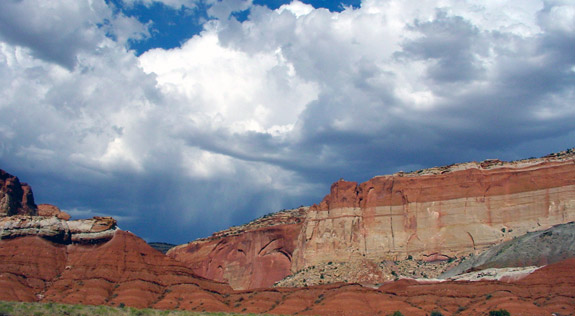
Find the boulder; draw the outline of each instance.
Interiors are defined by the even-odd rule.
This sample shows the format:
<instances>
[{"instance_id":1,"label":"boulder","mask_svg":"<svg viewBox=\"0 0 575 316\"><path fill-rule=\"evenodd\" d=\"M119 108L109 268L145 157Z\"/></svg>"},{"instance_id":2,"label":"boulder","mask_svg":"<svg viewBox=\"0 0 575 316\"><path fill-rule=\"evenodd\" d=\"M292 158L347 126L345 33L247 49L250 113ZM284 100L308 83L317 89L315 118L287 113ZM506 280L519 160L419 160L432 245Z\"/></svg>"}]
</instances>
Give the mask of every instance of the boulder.
<instances>
[{"instance_id":1,"label":"boulder","mask_svg":"<svg viewBox=\"0 0 575 316\"><path fill-rule=\"evenodd\" d=\"M70 219L72 217L67 213L62 211L56 206L49 204L39 204L37 207L38 211L37 215L47 217L54 216L58 218L66 221Z\"/></svg>"}]
</instances>

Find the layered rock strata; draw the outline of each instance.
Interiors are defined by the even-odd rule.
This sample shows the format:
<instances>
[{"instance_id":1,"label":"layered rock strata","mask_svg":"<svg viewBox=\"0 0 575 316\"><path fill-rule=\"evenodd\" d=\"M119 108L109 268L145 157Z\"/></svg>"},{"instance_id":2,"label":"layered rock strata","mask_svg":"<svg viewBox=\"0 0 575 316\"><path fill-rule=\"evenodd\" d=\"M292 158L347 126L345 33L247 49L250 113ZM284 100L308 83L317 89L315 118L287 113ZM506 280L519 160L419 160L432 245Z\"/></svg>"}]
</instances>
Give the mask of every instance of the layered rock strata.
<instances>
[{"instance_id":1,"label":"layered rock strata","mask_svg":"<svg viewBox=\"0 0 575 316\"><path fill-rule=\"evenodd\" d=\"M411 256L417 259L430 260L455 257L478 252L490 246L523 234L529 231L546 229L554 225L575 220L575 160L572 151L544 158L512 162L491 160L480 163L468 163L407 173L376 177L362 184L340 180L332 185L330 194L318 205L313 206L308 210L293 256L292 272L306 267L331 261L347 262L357 260L370 260L375 261L404 259Z\"/></svg>"},{"instance_id":2,"label":"layered rock strata","mask_svg":"<svg viewBox=\"0 0 575 316\"><path fill-rule=\"evenodd\" d=\"M55 216L50 217L36 216L18 215L0 218L0 239L10 239L28 236L41 237L61 244L80 243L98 243L110 240L114 235L117 229L116 220L110 217L96 217L89 219L70 221L62 220Z\"/></svg>"},{"instance_id":3,"label":"layered rock strata","mask_svg":"<svg viewBox=\"0 0 575 316\"><path fill-rule=\"evenodd\" d=\"M229 286L200 278L194 275L189 268L153 249L141 239L130 233L117 230L109 241L93 245L81 244L71 244L65 245L34 236L29 236L0 241L0 300L55 302L74 304L107 305L116 306L123 304L135 307L153 307L161 309L206 309L214 311L228 311L229 307L222 303L224 294L231 291Z\"/></svg>"}]
</instances>

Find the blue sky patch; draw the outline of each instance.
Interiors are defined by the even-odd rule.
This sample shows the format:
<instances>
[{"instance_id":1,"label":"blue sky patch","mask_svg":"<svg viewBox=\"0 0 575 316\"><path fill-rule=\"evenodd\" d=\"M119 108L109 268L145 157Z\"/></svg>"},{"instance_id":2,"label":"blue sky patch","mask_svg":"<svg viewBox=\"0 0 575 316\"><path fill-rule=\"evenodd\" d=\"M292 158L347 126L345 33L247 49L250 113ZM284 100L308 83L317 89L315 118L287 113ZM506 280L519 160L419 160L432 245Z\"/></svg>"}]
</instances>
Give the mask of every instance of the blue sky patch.
<instances>
[{"instance_id":1,"label":"blue sky patch","mask_svg":"<svg viewBox=\"0 0 575 316\"><path fill-rule=\"evenodd\" d=\"M170 49L181 46L184 41L200 33L203 29L204 23L210 19L208 12L210 5L203 1L198 1L195 8L180 7L178 10L159 2L154 2L150 5L146 5L138 2L127 7L122 0L107 0L108 4L113 4L117 12L120 12L127 16L136 18L141 23L146 24L151 22L150 33L150 37L140 40L134 41L130 41L130 49L134 50L138 56L151 49L156 48ZM346 0L342 1L322 0L304 0L303 3L309 4L316 8L325 8L333 12L340 12L346 7L350 7L358 8L361 3L359 0ZM292 1L280 0L255 0L254 5L265 6L273 10L277 9L282 5L290 3ZM233 17L240 22L246 21L249 17L250 9L231 13Z\"/></svg>"}]
</instances>

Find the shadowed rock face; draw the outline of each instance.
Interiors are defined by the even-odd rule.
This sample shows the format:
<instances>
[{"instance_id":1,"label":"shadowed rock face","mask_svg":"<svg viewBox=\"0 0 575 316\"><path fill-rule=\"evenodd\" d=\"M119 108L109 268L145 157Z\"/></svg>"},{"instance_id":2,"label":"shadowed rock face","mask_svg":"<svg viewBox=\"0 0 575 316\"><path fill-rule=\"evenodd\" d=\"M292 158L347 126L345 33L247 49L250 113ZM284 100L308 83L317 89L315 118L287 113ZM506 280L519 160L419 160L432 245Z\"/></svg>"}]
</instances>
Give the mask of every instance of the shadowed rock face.
<instances>
[{"instance_id":1,"label":"shadowed rock face","mask_svg":"<svg viewBox=\"0 0 575 316\"><path fill-rule=\"evenodd\" d=\"M484 252L477 256L471 257L452 269L441 275L442 278L448 278L470 271L477 271L492 268L521 267L532 266L541 266L562 261L568 258L575 258L575 222L557 225L547 230L532 232L497 245L490 248Z\"/></svg>"},{"instance_id":2,"label":"shadowed rock face","mask_svg":"<svg viewBox=\"0 0 575 316\"><path fill-rule=\"evenodd\" d=\"M450 281L439 283L420 283L407 279L387 283L378 288L368 288L355 284L336 284L306 288L286 288L243 291L233 291L229 286L197 277L182 263L172 259L153 249L142 240L129 232L117 231L110 241L95 245L70 244L66 245L54 243L42 238L30 236L0 241L0 300L54 302L119 306L123 303L128 306L219 312L315 315L386 315L398 310L405 315L424 316L436 310L446 315L485 315L488 311L504 308L514 315L548 315L555 313L569 315L575 308L575 259L570 259L540 269L522 279L510 282L490 281Z\"/></svg>"},{"instance_id":3,"label":"shadowed rock face","mask_svg":"<svg viewBox=\"0 0 575 316\"><path fill-rule=\"evenodd\" d=\"M37 208L35 204L31 188L25 183L21 183L18 178L9 174L3 170L0 169L0 216L23 215L37 215Z\"/></svg>"},{"instance_id":4,"label":"shadowed rock face","mask_svg":"<svg viewBox=\"0 0 575 316\"><path fill-rule=\"evenodd\" d=\"M305 212L305 208L287 211L274 214L258 220L244 226L236 227L215 234L211 237L173 248L168 252L169 256L183 262L197 274L205 278L228 283L235 289L247 289L271 287L275 282L282 279L291 273L292 256L301 227L302 216Z\"/></svg>"}]
</instances>

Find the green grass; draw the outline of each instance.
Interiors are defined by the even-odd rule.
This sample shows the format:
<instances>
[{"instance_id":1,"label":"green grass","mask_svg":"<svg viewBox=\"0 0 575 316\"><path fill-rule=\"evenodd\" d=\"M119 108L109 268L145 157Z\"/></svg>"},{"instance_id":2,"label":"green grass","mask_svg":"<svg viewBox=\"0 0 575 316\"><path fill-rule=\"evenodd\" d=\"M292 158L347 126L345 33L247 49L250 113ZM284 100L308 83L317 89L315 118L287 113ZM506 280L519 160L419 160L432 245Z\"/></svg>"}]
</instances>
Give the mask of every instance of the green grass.
<instances>
[{"instance_id":1,"label":"green grass","mask_svg":"<svg viewBox=\"0 0 575 316\"><path fill-rule=\"evenodd\" d=\"M50 316L55 315L78 316L90 316L94 315L103 316L240 316L238 315L246 316L246 314L211 313L203 312L175 311L148 309L138 309L129 307L121 308L102 306L80 305L73 305L54 303L32 303L16 302L0 301L0 316ZM257 314L247 314L255 316Z\"/></svg>"}]
</instances>

